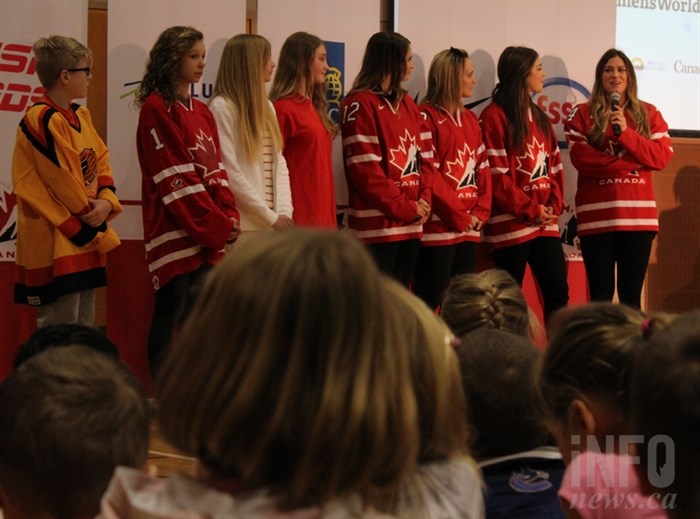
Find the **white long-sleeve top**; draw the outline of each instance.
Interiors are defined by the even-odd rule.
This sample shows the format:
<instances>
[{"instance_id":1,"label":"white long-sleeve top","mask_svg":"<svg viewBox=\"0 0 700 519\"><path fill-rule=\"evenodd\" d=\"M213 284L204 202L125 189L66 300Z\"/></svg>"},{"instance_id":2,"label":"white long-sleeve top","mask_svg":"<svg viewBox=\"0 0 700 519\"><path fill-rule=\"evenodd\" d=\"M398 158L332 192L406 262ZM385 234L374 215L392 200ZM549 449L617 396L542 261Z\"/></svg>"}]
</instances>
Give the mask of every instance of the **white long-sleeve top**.
<instances>
[{"instance_id":1,"label":"white long-sleeve top","mask_svg":"<svg viewBox=\"0 0 700 519\"><path fill-rule=\"evenodd\" d=\"M262 157L254 163L248 163L241 153L238 128L238 115L234 107L221 96L217 96L211 102L209 107L214 116L220 137L222 159L229 177L229 185L234 194L241 217L241 231L261 231L269 229L280 215L292 217L292 205L288 169L281 150L273 154L272 174L274 201L272 208L268 207L265 197L264 173ZM270 102L270 107L274 112L274 108Z\"/></svg>"}]
</instances>

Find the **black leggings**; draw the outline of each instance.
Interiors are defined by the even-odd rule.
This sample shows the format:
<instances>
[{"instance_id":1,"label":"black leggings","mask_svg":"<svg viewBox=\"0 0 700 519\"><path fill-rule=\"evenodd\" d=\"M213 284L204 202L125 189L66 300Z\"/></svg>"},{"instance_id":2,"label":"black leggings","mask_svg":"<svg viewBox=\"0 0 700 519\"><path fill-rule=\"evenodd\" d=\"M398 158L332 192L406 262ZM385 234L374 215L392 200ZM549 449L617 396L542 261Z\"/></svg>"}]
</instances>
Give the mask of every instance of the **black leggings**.
<instances>
[{"instance_id":1,"label":"black leggings","mask_svg":"<svg viewBox=\"0 0 700 519\"><path fill-rule=\"evenodd\" d=\"M546 322L554 311L567 305L568 301L568 291L567 270L561 240L554 237L540 237L523 243L494 250L494 262L496 267L508 271L521 286L523 281L527 264L529 264L533 275L543 297L545 322Z\"/></svg>"},{"instance_id":2,"label":"black leggings","mask_svg":"<svg viewBox=\"0 0 700 519\"><path fill-rule=\"evenodd\" d=\"M617 265L617 291L619 301L634 308L641 308L641 293L648 265L652 244L656 233L649 231L618 231L580 237L581 249L589 287L591 301L612 301L615 290L615 268Z\"/></svg>"},{"instance_id":3,"label":"black leggings","mask_svg":"<svg viewBox=\"0 0 700 519\"><path fill-rule=\"evenodd\" d=\"M385 243L367 244L367 248L373 257L380 270L385 274L395 279L408 288L413 277L416 261L420 247L420 239L405 240Z\"/></svg>"},{"instance_id":4,"label":"black leggings","mask_svg":"<svg viewBox=\"0 0 700 519\"><path fill-rule=\"evenodd\" d=\"M205 276L213 266L209 264L204 264L195 271L176 276L156 292L154 308L148 339L148 355L152 379L156 375L170 347L173 333L184 321L189 314L197 294L200 285Z\"/></svg>"},{"instance_id":5,"label":"black leggings","mask_svg":"<svg viewBox=\"0 0 700 519\"><path fill-rule=\"evenodd\" d=\"M415 294L423 300L430 308L435 309L441 304L443 296L451 278L459 274L475 272L476 267L478 243L466 241L457 244L441 246L421 246L419 253L415 270L413 289Z\"/></svg>"}]
</instances>

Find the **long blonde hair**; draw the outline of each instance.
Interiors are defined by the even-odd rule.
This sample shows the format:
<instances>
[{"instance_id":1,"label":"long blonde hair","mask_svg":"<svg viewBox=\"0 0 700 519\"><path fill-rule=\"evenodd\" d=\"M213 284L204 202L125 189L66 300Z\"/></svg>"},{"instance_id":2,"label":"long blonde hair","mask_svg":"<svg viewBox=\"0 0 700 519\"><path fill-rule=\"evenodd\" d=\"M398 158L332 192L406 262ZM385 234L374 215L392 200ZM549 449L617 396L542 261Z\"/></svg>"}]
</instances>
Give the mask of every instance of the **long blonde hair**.
<instances>
[{"instance_id":1,"label":"long blonde hair","mask_svg":"<svg viewBox=\"0 0 700 519\"><path fill-rule=\"evenodd\" d=\"M443 108L452 114L463 110L461 90L461 82L464 66L469 57L466 50L450 47L450 49L443 50L434 56L429 69L427 91L423 103Z\"/></svg>"},{"instance_id":2,"label":"long blonde hair","mask_svg":"<svg viewBox=\"0 0 700 519\"><path fill-rule=\"evenodd\" d=\"M235 478L251 489L268 489L285 509L323 503L335 497L358 494L368 501L394 489L415 467L419 438L416 405L411 380L408 354L400 347L403 330L390 317L390 301L383 287L381 274L362 244L344 233L299 228L257 237L237 253L231 255L211 273L192 312L164 364L155 385L162 433L180 450L196 457L218 479Z\"/></svg>"},{"instance_id":3,"label":"long blonde hair","mask_svg":"<svg viewBox=\"0 0 700 519\"><path fill-rule=\"evenodd\" d=\"M635 125L635 130L644 137L649 138L651 134L647 113L637 96L637 83L635 70L631 61L622 51L613 48L605 52L596 65L595 80L590 100L591 114L594 123L587 136L590 142L598 146L602 144L608 124L608 113L610 109L610 103L609 96L603 88L602 77L606 66L609 60L615 57L622 59L625 65L628 80L625 95L626 105L624 109L631 115Z\"/></svg>"},{"instance_id":4,"label":"long blonde hair","mask_svg":"<svg viewBox=\"0 0 700 519\"><path fill-rule=\"evenodd\" d=\"M261 161L265 130L269 131L276 151L282 148L282 139L276 117L268 102L264 82L264 68L271 56L271 46L269 41L262 36L250 34L239 34L228 40L223 51L214 87L214 96L221 96L235 111L238 116L238 125L237 129L241 144L240 152L248 162Z\"/></svg>"},{"instance_id":5,"label":"long blonde hair","mask_svg":"<svg viewBox=\"0 0 700 519\"><path fill-rule=\"evenodd\" d=\"M273 83L270 93L270 99L274 101L293 96L299 92L303 79L307 88L303 94L311 100L323 124L333 136L337 133L337 127L328 114L328 103L326 95L327 84L315 84L312 75L312 67L316 51L324 43L319 37L300 31L289 36L285 41L281 50Z\"/></svg>"}]
</instances>

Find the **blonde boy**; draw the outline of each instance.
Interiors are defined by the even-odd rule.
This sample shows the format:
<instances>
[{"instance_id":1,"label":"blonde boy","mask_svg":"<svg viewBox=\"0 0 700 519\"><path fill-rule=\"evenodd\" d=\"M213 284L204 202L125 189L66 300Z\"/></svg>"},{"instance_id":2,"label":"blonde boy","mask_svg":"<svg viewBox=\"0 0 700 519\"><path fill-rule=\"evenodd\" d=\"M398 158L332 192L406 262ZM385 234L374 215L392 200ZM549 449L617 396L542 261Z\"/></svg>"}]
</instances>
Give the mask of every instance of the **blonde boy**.
<instances>
[{"instance_id":1,"label":"blonde boy","mask_svg":"<svg viewBox=\"0 0 700 519\"><path fill-rule=\"evenodd\" d=\"M122 210L116 195L106 146L95 130L88 110L71 100L86 97L90 78L91 52L75 39L61 35L38 39L33 46L37 75L47 92L26 113L19 125L12 166L13 186L18 202L18 223L14 302L39 307L38 326L65 322L76 322L90 326L94 325L94 288L106 285L105 254L120 243L118 236L106 223Z\"/></svg>"}]
</instances>

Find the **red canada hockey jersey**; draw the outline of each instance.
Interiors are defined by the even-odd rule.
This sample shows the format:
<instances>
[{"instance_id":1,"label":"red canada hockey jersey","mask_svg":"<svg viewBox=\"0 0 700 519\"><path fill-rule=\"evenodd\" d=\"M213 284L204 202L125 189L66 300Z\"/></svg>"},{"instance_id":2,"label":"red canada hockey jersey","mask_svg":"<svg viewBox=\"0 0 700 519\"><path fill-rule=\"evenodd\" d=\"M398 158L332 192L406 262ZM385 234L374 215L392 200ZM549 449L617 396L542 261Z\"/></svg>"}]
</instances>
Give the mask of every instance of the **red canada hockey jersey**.
<instances>
[{"instance_id":1,"label":"red canada hockey jersey","mask_svg":"<svg viewBox=\"0 0 700 519\"><path fill-rule=\"evenodd\" d=\"M424 131L421 114L409 95L403 95L397 109L382 95L369 91L360 91L345 97L342 108L342 132L344 160L349 196L348 223L350 228L358 238L367 243L390 242L422 237L422 226L415 222L417 215L417 199L422 198L431 203L432 183L435 173L430 132Z\"/></svg>"},{"instance_id":2,"label":"red canada hockey jersey","mask_svg":"<svg viewBox=\"0 0 700 519\"><path fill-rule=\"evenodd\" d=\"M555 214L561 214L563 203L563 168L555 133L551 130L550 135L544 135L530 115L530 134L520 151L513 150L510 141L510 124L502 108L496 103L492 103L482 111L481 120L482 133L489 160L492 182L492 209L490 218L484 229L484 241L497 248L519 244L540 237L559 237L558 225L550 225L543 229L532 224L539 215L539 206L544 205L552 208Z\"/></svg>"},{"instance_id":3,"label":"red canada hockey jersey","mask_svg":"<svg viewBox=\"0 0 700 519\"><path fill-rule=\"evenodd\" d=\"M651 134L649 139L643 137L636 131L633 121L626 112L627 129L617 138L609 124L601 148L588 144L587 135L593 125L589 103L582 103L573 109L565 123L565 133L570 146L571 161L578 171L578 181L576 197L577 233L582 236L599 233L617 231L658 231L658 218L652 182L652 170L662 170L668 163L673 152L666 122L655 107L647 103L642 103L647 113Z\"/></svg>"},{"instance_id":4,"label":"red canada hockey jersey","mask_svg":"<svg viewBox=\"0 0 700 519\"><path fill-rule=\"evenodd\" d=\"M427 127L432 133L435 156L435 165L447 187L459 202L455 210L466 219L465 227L470 221L471 214L477 217L484 223L488 220L491 208L491 179L488 160L476 114L468 110L462 111L457 119L447 111L440 107L424 104L420 108ZM435 246L448 245L468 241L479 242L480 238L480 231L461 231L455 232L441 220L437 214L433 214L430 219L424 226L422 244L426 246Z\"/></svg>"},{"instance_id":5,"label":"red canada hockey jersey","mask_svg":"<svg viewBox=\"0 0 700 519\"><path fill-rule=\"evenodd\" d=\"M239 219L234 196L228 186L226 171L221 163L218 134L212 114L204 104L191 98L185 103L178 101L169 106L160 95L154 93L149 96L141 108L137 133L137 149L142 175L143 220L147 262L155 291L166 284L175 276L195 270L204 263L214 263L222 257L225 244L232 230L232 218Z\"/></svg>"}]
</instances>

